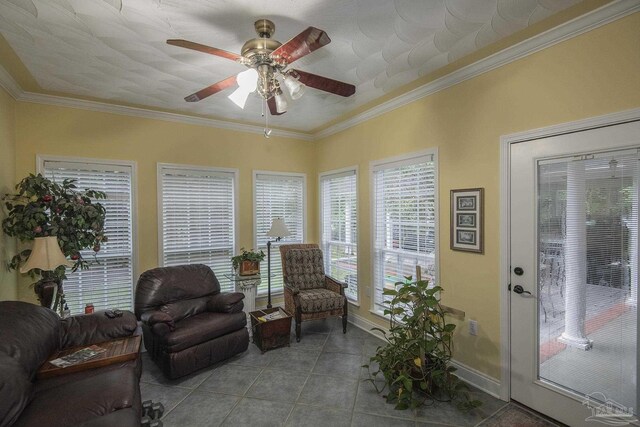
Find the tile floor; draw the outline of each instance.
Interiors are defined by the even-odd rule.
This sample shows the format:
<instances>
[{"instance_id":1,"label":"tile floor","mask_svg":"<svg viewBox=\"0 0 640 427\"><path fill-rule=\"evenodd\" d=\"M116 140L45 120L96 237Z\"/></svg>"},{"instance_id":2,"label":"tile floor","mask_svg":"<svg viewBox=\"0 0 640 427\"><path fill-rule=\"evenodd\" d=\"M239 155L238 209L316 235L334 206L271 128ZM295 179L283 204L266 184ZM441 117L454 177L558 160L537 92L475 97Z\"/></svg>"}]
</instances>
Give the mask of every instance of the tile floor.
<instances>
[{"instance_id":1,"label":"tile floor","mask_svg":"<svg viewBox=\"0 0 640 427\"><path fill-rule=\"evenodd\" d=\"M302 340L297 344L292 333L291 346L270 351L262 354L252 342L246 352L224 362L175 381L166 380L152 361L144 353L141 383L142 399L162 402L165 407L165 414L162 420L166 427L231 426L329 426L333 427L350 426L430 426L447 425L464 426L487 425L495 426L522 425L551 426L552 424L512 404L508 404L480 391L473 391L473 395L484 403L480 408L468 413L459 412L452 404L440 403L414 410L398 411L384 401L383 397L376 393L371 383L362 381L368 375L362 366L382 341L365 331L350 324L345 336L338 318L304 323Z\"/></svg>"}]
</instances>

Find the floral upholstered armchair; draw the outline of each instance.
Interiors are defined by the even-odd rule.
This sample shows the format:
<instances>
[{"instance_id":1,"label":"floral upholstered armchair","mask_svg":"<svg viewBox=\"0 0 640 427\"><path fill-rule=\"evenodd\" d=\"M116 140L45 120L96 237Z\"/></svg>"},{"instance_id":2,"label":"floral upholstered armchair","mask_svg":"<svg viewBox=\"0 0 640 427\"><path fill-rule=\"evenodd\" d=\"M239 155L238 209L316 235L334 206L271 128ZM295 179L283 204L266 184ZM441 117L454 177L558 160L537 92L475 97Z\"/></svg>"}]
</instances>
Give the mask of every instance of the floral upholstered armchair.
<instances>
[{"instance_id":1,"label":"floral upholstered armchair","mask_svg":"<svg viewBox=\"0 0 640 427\"><path fill-rule=\"evenodd\" d=\"M343 333L346 333L348 306L344 291L347 285L324 274L323 254L316 244L294 244L280 246L284 283L285 310L294 315L296 326L296 340L300 342L301 328L301 322L309 320L320 319L331 317L342 317Z\"/></svg>"}]
</instances>

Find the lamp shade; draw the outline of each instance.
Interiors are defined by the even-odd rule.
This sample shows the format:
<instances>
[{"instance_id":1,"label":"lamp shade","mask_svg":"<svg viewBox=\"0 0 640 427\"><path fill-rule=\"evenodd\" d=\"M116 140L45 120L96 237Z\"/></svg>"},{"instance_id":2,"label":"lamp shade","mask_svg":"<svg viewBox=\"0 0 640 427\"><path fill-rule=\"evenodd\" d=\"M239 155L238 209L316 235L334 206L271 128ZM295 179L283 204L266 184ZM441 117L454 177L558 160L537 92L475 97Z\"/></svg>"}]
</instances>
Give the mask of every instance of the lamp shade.
<instances>
[{"instance_id":1,"label":"lamp shade","mask_svg":"<svg viewBox=\"0 0 640 427\"><path fill-rule=\"evenodd\" d=\"M288 107L287 101L286 100L281 90L278 90L274 96L276 107L276 109L277 113L281 114L286 112Z\"/></svg>"},{"instance_id":2,"label":"lamp shade","mask_svg":"<svg viewBox=\"0 0 640 427\"><path fill-rule=\"evenodd\" d=\"M287 88L292 99L295 100L299 99L303 95L304 91L305 85L303 84L297 79L287 74L284 78L284 84Z\"/></svg>"},{"instance_id":3,"label":"lamp shade","mask_svg":"<svg viewBox=\"0 0 640 427\"><path fill-rule=\"evenodd\" d=\"M241 87L239 87L227 97L229 99L240 108L244 109L247 100L251 92Z\"/></svg>"},{"instance_id":4,"label":"lamp shade","mask_svg":"<svg viewBox=\"0 0 640 427\"><path fill-rule=\"evenodd\" d=\"M26 263L20 269L21 273L26 273L33 269L39 269L45 271L52 271L61 266L72 267L74 264L66 259L58 243L56 236L50 236L48 237L39 237L35 238L34 244L30 255Z\"/></svg>"},{"instance_id":5,"label":"lamp shade","mask_svg":"<svg viewBox=\"0 0 640 427\"><path fill-rule=\"evenodd\" d=\"M290 236L291 234L287 228L285 223L282 218L274 218L272 221L271 229L265 234L269 237L273 237L278 238Z\"/></svg>"}]
</instances>

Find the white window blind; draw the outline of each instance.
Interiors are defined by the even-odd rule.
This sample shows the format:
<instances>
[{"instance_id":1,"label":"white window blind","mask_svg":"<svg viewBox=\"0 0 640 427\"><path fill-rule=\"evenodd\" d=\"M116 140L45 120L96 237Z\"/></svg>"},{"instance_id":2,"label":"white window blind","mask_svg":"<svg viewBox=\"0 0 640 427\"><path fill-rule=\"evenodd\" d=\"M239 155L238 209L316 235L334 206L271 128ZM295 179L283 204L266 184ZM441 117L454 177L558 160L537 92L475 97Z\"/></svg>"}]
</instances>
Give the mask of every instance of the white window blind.
<instances>
[{"instance_id":1,"label":"white window blind","mask_svg":"<svg viewBox=\"0 0 640 427\"><path fill-rule=\"evenodd\" d=\"M357 204L356 173L355 169L344 172L324 175L320 177L321 189L321 212L322 230L321 243L324 256L325 270L328 275L347 283L346 295L351 301L358 301L357 283Z\"/></svg>"},{"instance_id":2,"label":"white window blind","mask_svg":"<svg viewBox=\"0 0 640 427\"><path fill-rule=\"evenodd\" d=\"M84 306L88 303L93 303L96 309L115 308L132 310L134 277L133 254L133 223L132 219L133 207L132 189L133 185L133 167L129 165L67 161L55 161L44 159L44 176L60 184L65 179L75 179L78 190L87 188L107 193L107 198L99 201L106 209L105 234L109 240L101 245L101 250L96 254L91 249L82 252L82 256L91 264L88 270L68 271L63 286L67 303L72 314L84 313ZM95 254L98 262L93 259Z\"/></svg>"},{"instance_id":3,"label":"white window blind","mask_svg":"<svg viewBox=\"0 0 640 427\"><path fill-rule=\"evenodd\" d=\"M224 290L232 290L232 284L223 278L222 273L231 273L231 259L235 251L235 200L236 172L205 168L190 168L186 166L159 165L160 185L161 234L162 262L163 266L172 266L186 264L205 264L212 268Z\"/></svg>"},{"instance_id":4,"label":"white window blind","mask_svg":"<svg viewBox=\"0 0 640 427\"><path fill-rule=\"evenodd\" d=\"M382 311L384 299L382 292L384 288L393 288L396 282L405 282L404 276L416 276L416 265L421 265L423 279L427 279L433 284L436 277L436 197L436 167L432 154L399 161L379 164L373 167L374 245L374 304L377 311Z\"/></svg>"},{"instance_id":5,"label":"white window blind","mask_svg":"<svg viewBox=\"0 0 640 427\"><path fill-rule=\"evenodd\" d=\"M274 218L283 218L286 225L291 235L278 242L273 242L271 249L271 270L272 274L271 285L272 293L281 291L283 286L282 269L279 247L281 244L304 243L305 181L304 175L261 173L256 173L255 178L254 199L255 209L255 227L256 233L255 237L256 247L266 253L268 237L266 235ZM261 263L261 272L263 279L258 289L259 294L267 293L267 261Z\"/></svg>"}]
</instances>

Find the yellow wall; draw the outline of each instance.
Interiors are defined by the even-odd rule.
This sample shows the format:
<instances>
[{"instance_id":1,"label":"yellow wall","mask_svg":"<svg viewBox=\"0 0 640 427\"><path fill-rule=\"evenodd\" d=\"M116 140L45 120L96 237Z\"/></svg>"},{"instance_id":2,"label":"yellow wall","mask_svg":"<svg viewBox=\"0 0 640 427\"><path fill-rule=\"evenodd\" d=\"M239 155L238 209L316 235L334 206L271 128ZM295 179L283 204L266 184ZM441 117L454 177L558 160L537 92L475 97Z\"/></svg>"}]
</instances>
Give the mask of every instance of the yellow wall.
<instances>
[{"instance_id":1,"label":"yellow wall","mask_svg":"<svg viewBox=\"0 0 640 427\"><path fill-rule=\"evenodd\" d=\"M15 109L16 103L10 95L0 88L0 195L12 192L16 183L15 178L15 150L16 146L15 131ZM7 261L15 254L15 240L10 238L0 231L0 300L11 300L17 298L16 272L8 272L6 266ZM4 209L0 207L0 220L4 219Z\"/></svg>"},{"instance_id":2,"label":"yellow wall","mask_svg":"<svg viewBox=\"0 0 640 427\"><path fill-rule=\"evenodd\" d=\"M139 272L158 266L157 199L157 162L222 167L239 169L239 247L253 248L253 170L265 170L307 173L307 238L315 242L316 219L315 196L317 184L313 159L314 143L297 140L274 137L267 139L259 135L198 126L79 110L70 108L18 102L16 128L18 146L15 172L17 180L35 170L36 154L47 155L85 157L104 159L133 160L137 163L137 219ZM24 277L19 288L19 298L36 301L32 291L28 286L29 279Z\"/></svg>"},{"instance_id":3,"label":"yellow wall","mask_svg":"<svg viewBox=\"0 0 640 427\"><path fill-rule=\"evenodd\" d=\"M499 249L499 137L503 135L628 109L640 107L640 14L635 14L450 88L320 141L317 145L317 168L319 172L355 165L359 166L359 274L360 308L354 307L350 312L378 323L381 319L370 313L371 301L365 290L372 283L369 180L370 161L434 147L439 149L439 227L440 281L444 288L443 303L466 312L466 318L479 321L479 336L468 336L466 323L457 329L454 358L492 377L500 378ZM449 193L451 189L485 187L485 255L451 251L449 247Z\"/></svg>"}]
</instances>

